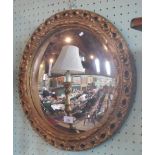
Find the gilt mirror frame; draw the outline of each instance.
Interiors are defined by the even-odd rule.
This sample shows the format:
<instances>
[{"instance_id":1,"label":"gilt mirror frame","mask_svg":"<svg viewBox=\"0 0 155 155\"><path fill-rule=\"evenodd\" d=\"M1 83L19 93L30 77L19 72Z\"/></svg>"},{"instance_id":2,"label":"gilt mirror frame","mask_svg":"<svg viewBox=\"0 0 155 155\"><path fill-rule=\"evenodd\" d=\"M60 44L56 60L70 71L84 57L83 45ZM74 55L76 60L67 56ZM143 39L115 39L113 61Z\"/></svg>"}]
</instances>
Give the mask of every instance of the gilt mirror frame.
<instances>
[{"instance_id":1,"label":"gilt mirror frame","mask_svg":"<svg viewBox=\"0 0 155 155\"><path fill-rule=\"evenodd\" d=\"M21 61L19 71L19 91L21 102L23 108L25 113L30 121L35 130L48 142L54 146L61 149L68 150L74 150L78 151L88 149L93 147L103 142L112 136L120 127L128 112L130 107L131 107L136 89L136 75L133 58L128 48L127 44L117 29L108 20L101 16L95 13L89 11L83 10L68 10L56 14L47 19L47 20L36 29L27 43ZM116 80L116 89L113 108L111 109L111 113L107 116L106 121L100 128L96 128L83 133L77 134L75 135L71 133L67 134L61 130L49 125L49 122L45 119L43 115L40 107L38 103L37 90L36 69L39 66L34 66L34 59L38 53L38 50L46 38L57 28L62 28L67 26L78 25L85 27L95 35L96 35L101 42L106 40L108 45L109 43L115 51L110 52L113 57L118 73ZM37 60L41 59L41 57Z\"/></svg>"}]
</instances>

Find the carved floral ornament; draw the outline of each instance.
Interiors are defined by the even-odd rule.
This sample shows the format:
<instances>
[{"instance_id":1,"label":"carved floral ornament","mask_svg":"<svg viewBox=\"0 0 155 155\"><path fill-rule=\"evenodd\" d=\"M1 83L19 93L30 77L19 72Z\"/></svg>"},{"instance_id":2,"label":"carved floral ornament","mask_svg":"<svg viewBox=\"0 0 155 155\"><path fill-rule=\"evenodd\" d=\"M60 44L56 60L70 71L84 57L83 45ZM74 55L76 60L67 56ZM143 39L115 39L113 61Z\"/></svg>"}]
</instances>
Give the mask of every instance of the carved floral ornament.
<instances>
[{"instance_id":1,"label":"carved floral ornament","mask_svg":"<svg viewBox=\"0 0 155 155\"><path fill-rule=\"evenodd\" d=\"M29 40L26 45L20 65L19 74L19 91L21 102L23 108L25 113L30 121L33 127L46 141L50 143L54 146L61 149L70 150L76 150L76 151L88 149L93 147L103 142L112 136L120 127L128 112L131 105L133 101L136 88L136 77L134 63L133 59L129 50L126 43L121 35L118 31L108 20L101 16L95 13L83 10L68 10L56 14L47 19L47 20L36 29ZM85 132L80 132L76 133L72 132L67 132L53 123L49 122L42 109L40 105L40 101L38 96L38 73L39 67L45 54L45 50L42 50L46 43L49 44L52 36L57 32L61 31L66 29L68 33L68 27L71 29L80 29L93 35L94 39L96 37L101 44L107 45L109 49L108 53L112 59L115 67L116 72L115 77L115 88L113 92L113 96L112 105L108 108L107 112L104 116L102 123L91 128Z\"/></svg>"}]
</instances>

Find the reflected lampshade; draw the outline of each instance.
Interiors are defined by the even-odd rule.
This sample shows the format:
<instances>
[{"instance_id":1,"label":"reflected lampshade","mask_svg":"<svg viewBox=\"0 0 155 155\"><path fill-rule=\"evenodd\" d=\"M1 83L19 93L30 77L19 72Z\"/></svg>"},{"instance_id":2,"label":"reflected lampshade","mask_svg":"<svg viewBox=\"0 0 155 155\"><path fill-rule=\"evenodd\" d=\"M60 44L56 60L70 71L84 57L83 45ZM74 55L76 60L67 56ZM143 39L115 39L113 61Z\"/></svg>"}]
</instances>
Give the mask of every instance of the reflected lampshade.
<instances>
[{"instance_id":1,"label":"reflected lampshade","mask_svg":"<svg viewBox=\"0 0 155 155\"><path fill-rule=\"evenodd\" d=\"M79 54L79 48L75 46L71 45L64 45L62 49L59 56L54 65L52 68L52 73L57 73L64 74L68 71L72 74L76 74L85 72L85 69L83 68Z\"/></svg>"}]
</instances>

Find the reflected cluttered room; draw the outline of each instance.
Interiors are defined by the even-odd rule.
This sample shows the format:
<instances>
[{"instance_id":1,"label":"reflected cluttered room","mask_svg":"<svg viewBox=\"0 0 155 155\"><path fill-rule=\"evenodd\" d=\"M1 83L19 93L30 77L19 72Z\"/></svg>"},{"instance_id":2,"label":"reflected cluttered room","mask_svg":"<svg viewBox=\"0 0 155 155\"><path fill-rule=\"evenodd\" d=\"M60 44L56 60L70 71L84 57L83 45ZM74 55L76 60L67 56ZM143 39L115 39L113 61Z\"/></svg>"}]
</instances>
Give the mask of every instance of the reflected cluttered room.
<instances>
[{"instance_id":1,"label":"reflected cluttered room","mask_svg":"<svg viewBox=\"0 0 155 155\"><path fill-rule=\"evenodd\" d=\"M41 107L44 114L47 120L53 125L65 131L70 131L80 133L102 125L105 120L106 115L110 106L112 105L113 101L116 83L117 70L112 57L108 52L110 49L107 42L101 44L99 40L93 33L82 27L74 27L56 31L50 36L48 45L45 48L44 55L40 64L38 75L38 91L40 102ZM67 96L66 95L66 90L65 83L67 82L71 84L70 89L71 89ZM67 105L66 102L66 97L69 103Z\"/></svg>"}]
</instances>

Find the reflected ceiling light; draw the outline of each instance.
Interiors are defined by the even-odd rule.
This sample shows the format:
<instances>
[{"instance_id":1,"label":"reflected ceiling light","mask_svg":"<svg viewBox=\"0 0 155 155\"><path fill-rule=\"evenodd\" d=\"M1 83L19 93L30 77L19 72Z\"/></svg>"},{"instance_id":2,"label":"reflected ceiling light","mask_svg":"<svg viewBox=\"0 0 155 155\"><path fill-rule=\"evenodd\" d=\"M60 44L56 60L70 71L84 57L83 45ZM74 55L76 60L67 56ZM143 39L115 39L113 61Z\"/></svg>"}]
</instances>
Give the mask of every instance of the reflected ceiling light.
<instances>
[{"instance_id":1,"label":"reflected ceiling light","mask_svg":"<svg viewBox=\"0 0 155 155\"><path fill-rule=\"evenodd\" d=\"M84 34L84 32L80 32L79 35L79 36L83 36Z\"/></svg>"},{"instance_id":2,"label":"reflected ceiling light","mask_svg":"<svg viewBox=\"0 0 155 155\"><path fill-rule=\"evenodd\" d=\"M85 57L81 57L81 61L85 61Z\"/></svg>"},{"instance_id":3,"label":"reflected ceiling light","mask_svg":"<svg viewBox=\"0 0 155 155\"><path fill-rule=\"evenodd\" d=\"M103 45L105 50L108 51L108 47L105 45Z\"/></svg>"},{"instance_id":4,"label":"reflected ceiling light","mask_svg":"<svg viewBox=\"0 0 155 155\"><path fill-rule=\"evenodd\" d=\"M43 68L43 64L40 64L40 68Z\"/></svg>"},{"instance_id":5,"label":"reflected ceiling light","mask_svg":"<svg viewBox=\"0 0 155 155\"><path fill-rule=\"evenodd\" d=\"M105 62L105 66L107 74L108 75L110 76L111 74L111 70L110 63L111 62L107 61Z\"/></svg>"},{"instance_id":6,"label":"reflected ceiling light","mask_svg":"<svg viewBox=\"0 0 155 155\"><path fill-rule=\"evenodd\" d=\"M64 41L67 43L71 43L72 42L72 38L70 37L66 37Z\"/></svg>"},{"instance_id":7,"label":"reflected ceiling light","mask_svg":"<svg viewBox=\"0 0 155 155\"><path fill-rule=\"evenodd\" d=\"M54 63L52 62L54 61L52 57L49 61L50 63Z\"/></svg>"},{"instance_id":8,"label":"reflected ceiling light","mask_svg":"<svg viewBox=\"0 0 155 155\"><path fill-rule=\"evenodd\" d=\"M90 59L94 60L92 59L94 59L94 55L90 55Z\"/></svg>"},{"instance_id":9,"label":"reflected ceiling light","mask_svg":"<svg viewBox=\"0 0 155 155\"><path fill-rule=\"evenodd\" d=\"M97 73L100 73L100 63L98 58L95 59L95 64Z\"/></svg>"}]
</instances>

